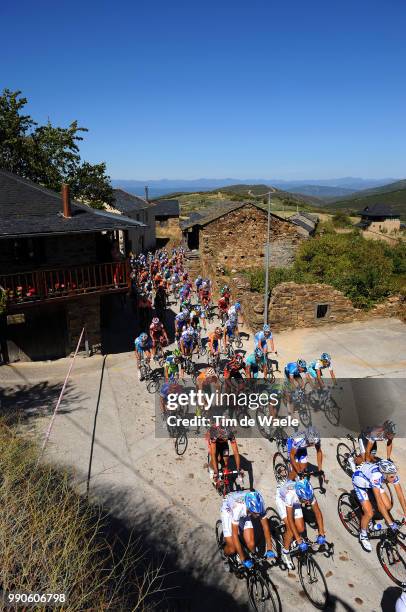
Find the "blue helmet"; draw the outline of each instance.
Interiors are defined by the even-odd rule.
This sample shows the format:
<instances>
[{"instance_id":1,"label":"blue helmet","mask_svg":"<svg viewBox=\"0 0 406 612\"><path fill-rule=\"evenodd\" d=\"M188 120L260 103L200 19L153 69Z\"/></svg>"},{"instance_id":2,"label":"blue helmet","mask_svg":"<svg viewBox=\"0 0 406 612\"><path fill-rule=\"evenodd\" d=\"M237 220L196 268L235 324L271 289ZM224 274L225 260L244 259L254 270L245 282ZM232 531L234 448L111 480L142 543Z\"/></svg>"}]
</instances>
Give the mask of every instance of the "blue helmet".
<instances>
[{"instance_id":1,"label":"blue helmet","mask_svg":"<svg viewBox=\"0 0 406 612\"><path fill-rule=\"evenodd\" d=\"M296 482L295 487L295 491L299 499L305 501L312 501L314 496L313 488L309 480L305 479L304 480L300 480Z\"/></svg>"},{"instance_id":2,"label":"blue helmet","mask_svg":"<svg viewBox=\"0 0 406 612\"><path fill-rule=\"evenodd\" d=\"M259 492L253 491L255 492L250 492L246 493L244 500L247 508L250 512L263 515L265 512L265 506L263 498Z\"/></svg>"},{"instance_id":3,"label":"blue helmet","mask_svg":"<svg viewBox=\"0 0 406 612\"><path fill-rule=\"evenodd\" d=\"M297 363L297 366L301 368L306 369L307 367L306 361L303 359L299 358L296 363Z\"/></svg>"},{"instance_id":4,"label":"blue helmet","mask_svg":"<svg viewBox=\"0 0 406 612\"><path fill-rule=\"evenodd\" d=\"M264 333L268 333L271 332L270 326L268 324L264 324L263 327L263 331Z\"/></svg>"},{"instance_id":5,"label":"blue helmet","mask_svg":"<svg viewBox=\"0 0 406 612\"><path fill-rule=\"evenodd\" d=\"M234 305L235 310L237 311L241 310L241 304L238 302L237 301Z\"/></svg>"},{"instance_id":6,"label":"blue helmet","mask_svg":"<svg viewBox=\"0 0 406 612\"><path fill-rule=\"evenodd\" d=\"M331 357L327 352L326 354L325 352L321 354L320 360L322 361L326 361L330 362L331 361Z\"/></svg>"},{"instance_id":7,"label":"blue helmet","mask_svg":"<svg viewBox=\"0 0 406 612\"><path fill-rule=\"evenodd\" d=\"M254 352L256 358L262 358L264 354L262 350L260 348L256 348Z\"/></svg>"},{"instance_id":8,"label":"blue helmet","mask_svg":"<svg viewBox=\"0 0 406 612\"><path fill-rule=\"evenodd\" d=\"M140 334L139 338L142 344L143 342L143 344L148 340L148 336L147 333L144 332Z\"/></svg>"}]
</instances>

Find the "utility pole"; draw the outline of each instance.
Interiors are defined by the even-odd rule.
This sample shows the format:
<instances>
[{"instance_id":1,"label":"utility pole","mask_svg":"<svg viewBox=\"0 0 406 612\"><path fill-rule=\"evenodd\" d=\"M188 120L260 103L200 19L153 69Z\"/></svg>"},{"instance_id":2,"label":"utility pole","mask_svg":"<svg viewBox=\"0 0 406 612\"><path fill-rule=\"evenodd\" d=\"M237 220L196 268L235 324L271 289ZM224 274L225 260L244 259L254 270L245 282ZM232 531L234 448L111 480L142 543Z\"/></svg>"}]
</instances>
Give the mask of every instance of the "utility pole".
<instances>
[{"instance_id":1,"label":"utility pole","mask_svg":"<svg viewBox=\"0 0 406 612\"><path fill-rule=\"evenodd\" d=\"M265 282L264 305L264 324L267 324L268 320L268 302L269 280L269 274L270 252L270 236L271 214L271 192L268 192L268 210L267 233L266 245L265 268Z\"/></svg>"}]
</instances>

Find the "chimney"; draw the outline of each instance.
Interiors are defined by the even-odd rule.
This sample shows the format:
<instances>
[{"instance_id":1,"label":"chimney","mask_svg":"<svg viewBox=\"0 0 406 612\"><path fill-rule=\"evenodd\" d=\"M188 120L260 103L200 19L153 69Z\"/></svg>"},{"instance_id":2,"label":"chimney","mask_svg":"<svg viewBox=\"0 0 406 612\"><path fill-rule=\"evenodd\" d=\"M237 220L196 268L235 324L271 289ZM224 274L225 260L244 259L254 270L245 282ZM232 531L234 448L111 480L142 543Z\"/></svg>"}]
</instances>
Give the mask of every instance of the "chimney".
<instances>
[{"instance_id":1,"label":"chimney","mask_svg":"<svg viewBox=\"0 0 406 612\"><path fill-rule=\"evenodd\" d=\"M63 212L63 216L66 218L71 218L71 209L70 200L69 185L63 182L62 187L62 196Z\"/></svg>"},{"instance_id":2,"label":"chimney","mask_svg":"<svg viewBox=\"0 0 406 612\"><path fill-rule=\"evenodd\" d=\"M148 186L145 186L145 199L148 203L149 201L149 191Z\"/></svg>"}]
</instances>

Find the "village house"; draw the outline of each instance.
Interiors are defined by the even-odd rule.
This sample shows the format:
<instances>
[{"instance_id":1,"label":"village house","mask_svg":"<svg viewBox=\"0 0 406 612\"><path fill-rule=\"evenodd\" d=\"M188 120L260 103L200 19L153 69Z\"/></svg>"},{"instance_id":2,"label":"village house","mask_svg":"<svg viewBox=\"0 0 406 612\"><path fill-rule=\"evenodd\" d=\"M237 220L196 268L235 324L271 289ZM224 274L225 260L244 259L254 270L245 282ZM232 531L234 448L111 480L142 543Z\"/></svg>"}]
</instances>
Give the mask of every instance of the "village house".
<instances>
[{"instance_id":1,"label":"village house","mask_svg":"<svg viewBox=\"0 0 406 612\"><path fill-rule=\"evenodd\" d=\"M179 229L179 222L180 208L178 200L164 199L153 202L153 211L155 216L156 228L163 228L166 230Z\"/></svg>"},{"instance_id":2,"label":"village house","mask_svg":"<svg viewBox=\"0 0 406 612\"><path fill-rule=\"evenodd\" d=\"M253 202L226 202L217 207L211 207L201 213L193 213L189 219L181 224L184 246L190 250L199 251L200 265L203 273L213 277L218 269L238 270L264 266L265 247L267 236L267 210ZM293 263L296 251L301 242L313 234L317 224L317 216L300 213L287 219L272 213L270 236L271 241L270 258L270 265L274 267L288 267Z\"/></svg>"},{"instance_id":3,"label":"village house","mask_svg":"<svg viewBox=\"0 0 406 612\"><path fill-rule=\"evenodd\" d=\"M144 232L145 224L124 216L93 209L85 205L70 201L68 185L64 185L60 195L13 174L0 169L0 297L7 299L5 312L0 313L0 362L56 358L68 355L74 350L83 327L85 327L85 341L90 350L101 344L101 323L108 325L113 302L129 291L130 281L128 262L125 257L128 250L128 231ZM121 252L118 245L123 244Z\"/></svg>"},{"instance_id":4,"label":"village house","mask_svg":"<svg viewBox=\"0 0 406 612\"><path fill-rule=\"evenodd\" d=\"M113 205L106 209L113 213L119 213L144 224L144 227L136 227L128 230L128 248L132 253L137 254L146 250L150 250L154 249L156 244L155 217L155 209L154 205L144 198L129 193L121 189L113 189L114 199Z\"/></svg>"},{"instance_id":5,"label":"village house","mask_svg":"<svg viewBox=\"0 0 406 612\"><path fill-rule=\"evenodd\" d=\"M365 231L390 233L398 232L401 228L400 215L393 212L391 206L383 203L378 203L367 206L359 213L361 216L361 220L356 226Z\"/></svg>"}]
</instances>

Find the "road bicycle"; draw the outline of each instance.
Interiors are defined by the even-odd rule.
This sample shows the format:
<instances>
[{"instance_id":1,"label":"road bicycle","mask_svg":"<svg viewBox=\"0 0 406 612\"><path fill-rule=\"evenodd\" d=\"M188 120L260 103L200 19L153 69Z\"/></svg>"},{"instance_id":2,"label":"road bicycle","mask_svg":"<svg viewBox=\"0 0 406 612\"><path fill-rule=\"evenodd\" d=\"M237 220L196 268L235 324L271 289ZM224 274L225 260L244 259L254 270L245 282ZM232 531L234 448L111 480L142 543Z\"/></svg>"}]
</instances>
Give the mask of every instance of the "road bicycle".
<instances>
[{"instance_id":1,"label":"road bicycle","mask_svg":"<svg viewBox=\"0 0 406 612\"><path fill-rule=\"evenodd\" d=\"M165 362L165 358L166 358L160 341L157 341L155 347L155 353L153 357L153 360L161 367L163 367Z\"/></svg>"},{"instance_id":2,"label":"road bicycle","mask_svg":"<svg viewBox=\"0 0 406 612\"><path fill-rule=\"evenodd\" d=\"M216 482L213 481L213 485L220 496L224 498L228 494L234 490L234 486L238 484L239 490L244 490L244 479L241 471L235 470L230 470L224 466L218 473L218 478ZM207 460L210 461L210 458Z\"/></svg>"},{"instance_id":3,"label":"road bicycle","mask_svg":"<svg viewBox=\"0 0 406 612\"><path fill-rule=\"evenodd\" d=\"M374 515L368 526L367 532L369 539L378 540L376 551L380 565L391 580L399 586L406 587L406 534L399 529L404 523L402 522L396 522L399 528L397 531L382 526L378 521L383 519L382 515L377 511L374 500L373 504L375 511ZM343 492L338 499L338 512L340 520L347 531L354 537L359 538L361 526L362 509L354 490L350 492Z\"/></svg>"},{"instance_id":4,"label":"road bicycle","mask_svg":"<svg viewBox=\"0 0 406 612\"><path fill-rule=\"evenodd\" d=\"M162 373L157 369L152 370L149 360L145 359L144 355L141 355L140 367L141 379L146 382L146 387L148 392L152 394L158 392L160 387L162 377Z\"/></svg>"},{"instance_id":5,"label":"road bicycle","mask_svg":"<svg viewBox=\"0 0 406 612\"><path fill-rule=\"evenodd\" d=\"M328 606L329 600L329 593L327 583L324 574L317 561L315 560L314 555L320 552L327 558L332 557L334 550L334 546L331 542L320 545L305 538L308 547L306 551L301 551L295 542L290 550L289 555L294 570L297 563L297 568L300 582L304 592L309 601L318 609L323 610ZM270 506L266 511L266 515L268 519L272 536L278 555L278 559L277 563L282 570L288 570L287 565L283 562L281 554L283 546L283 538L285 531L285 526L277 511Z\"/></svg>"},{"instance_id":6,"label":"road bicycle","mask_svg":"<svg viewBox=\"0 0 406 612\"><path fill-rule=\"evenodd\" d=\"M201 330L199 329L197 336L197 341L198 355L201 356L205 356L207 353L207 349L205 345L203 343L201 336Z\"/></svg>"},{"instance_id":7,"label":"road bicycle","mask_svg":"<svg viewBox=\"0 0 406 612\"><path fill-rule=\"evenodd\" d=\"M188 355L183 357L183 369L185 373L186 374L191 377L194 383L196 382L196 367L192 359L192 355Z\"/></svg>"},{"instance_id":8,"label":"road bicycle","mask_svg":"<svg viewBox=\"0 0 406 612\"><path fill-rule=\"evenodd\" d=\"M311 391L308 396L308 402L314 410L319 410L323 412L327 419L333 426L337 426L339 424L341 415L341 409L332 395L332 389L323 387L322 389L318 388Z\"/></svg>"},{"instance_id":9,"label":"road bicycle","mask_svg":"<svg viewBox=\"0 0 406 612\"><path fill-rule=\"evenodd\" d=\"M246 584L247 591L250 610L254 612L281 612L282 608L279 596L269 577L268 573L271 566L268 560L258 555L257 552L251 552L246 549L245 544L241 539L241 544L246 553L253 562L253 567L249 569L239 562L235 554L227 557L224 553L224 538L221 520L217 520L215 527L215 531L217 546L219 553L223 563L228 563L230 568L230 572L235 575L237 579L244 580Z\"/></svg>"},{"instance_id":10,"label":"road bicycle","mask_svg":"<svg viewBox=\"0 0 406 612\"><path fill-rule=\"evenodd\" d=\"M240 349L244 346L240 337L241 336L231 336L227 338L226 354L229 359L230 359L234 357L236 353L235 348ZM234 349L234 345L235 343L235 347Z\"/></svg>"}]
</instances>

